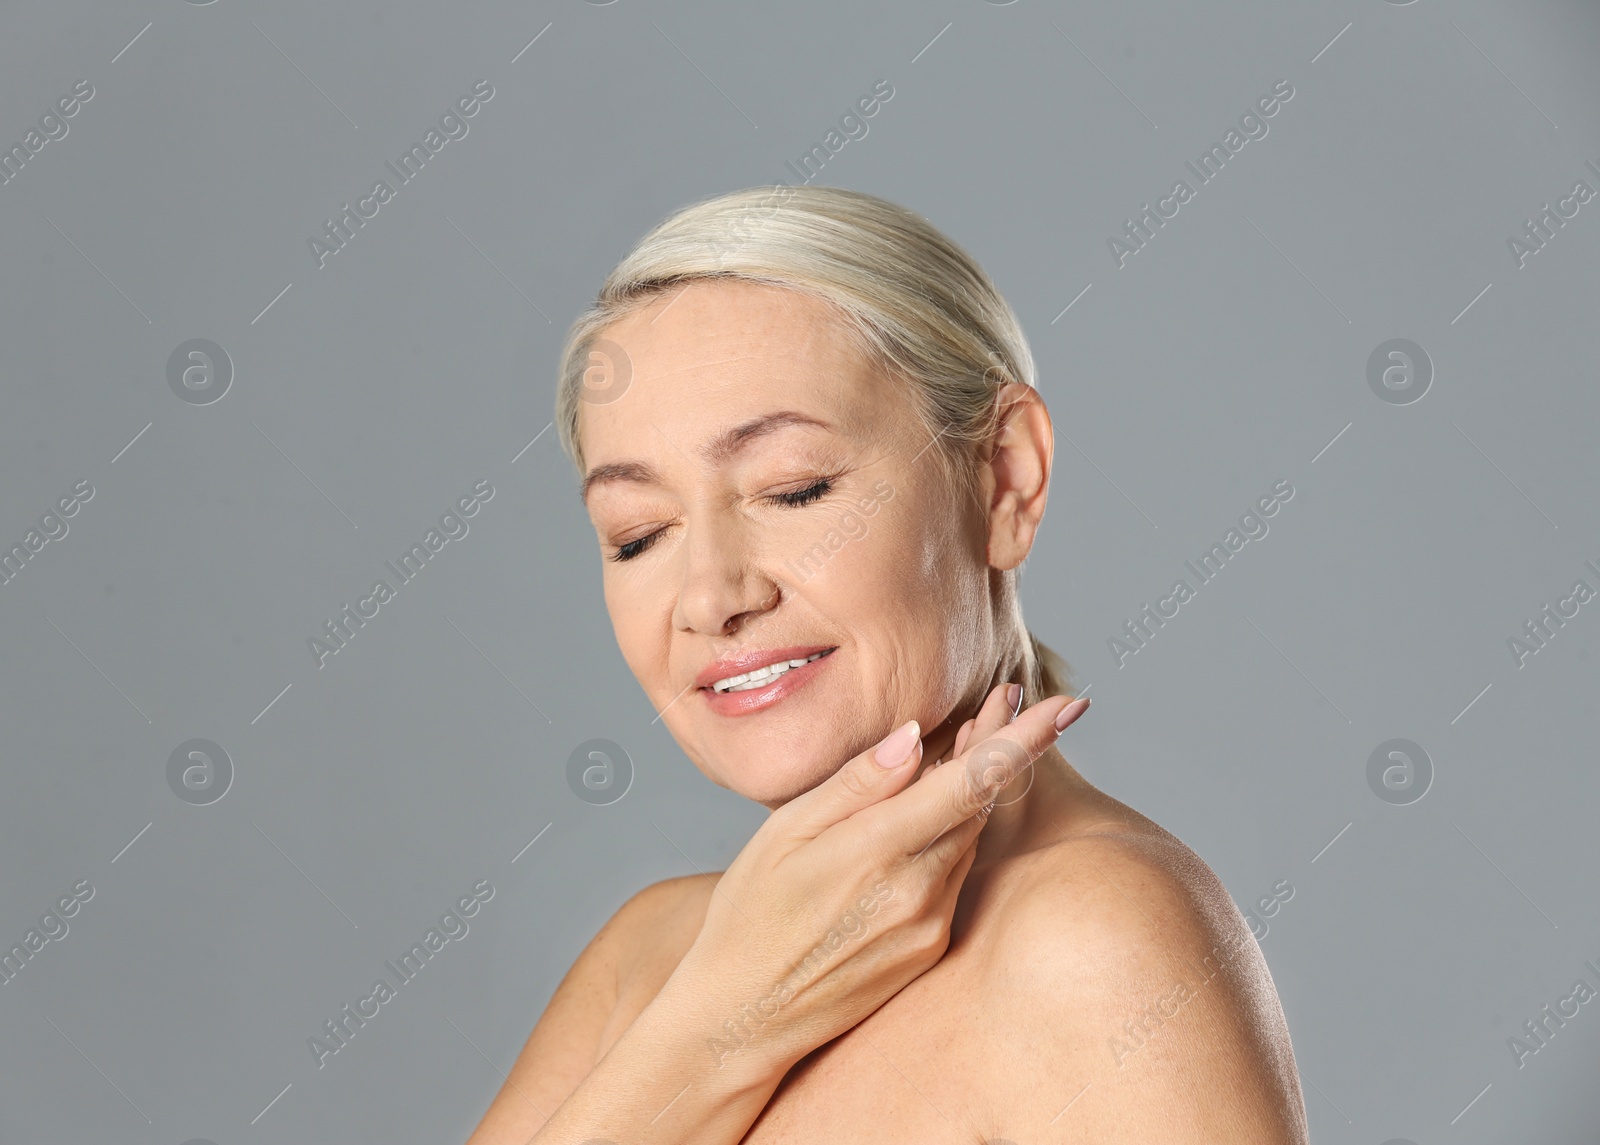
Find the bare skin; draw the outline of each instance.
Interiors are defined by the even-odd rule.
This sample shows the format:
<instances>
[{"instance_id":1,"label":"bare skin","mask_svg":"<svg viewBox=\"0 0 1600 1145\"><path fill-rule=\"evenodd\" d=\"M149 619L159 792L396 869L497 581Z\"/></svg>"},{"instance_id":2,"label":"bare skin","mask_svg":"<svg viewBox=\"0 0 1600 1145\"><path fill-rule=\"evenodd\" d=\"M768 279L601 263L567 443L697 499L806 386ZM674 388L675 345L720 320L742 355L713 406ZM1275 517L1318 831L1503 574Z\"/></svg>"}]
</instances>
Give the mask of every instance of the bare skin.
<instances>
[{"instance_id":1,"label":"bare skin","mask_svg":"<svg viewBox=\"0 0 1600 1145\"><path fill-rule=\"evenodd\" d=\"M1149 820L1084 784L1081 810L1029 831L1032 852L978 861L967 875L943 958L857 1027L810 1054L786 1075L745 1142L1028 1141L1304 1141L1301 1098L1275 989L1247 928L1229 967L1226 949L1202 963L1232 926L1233 903L1193 852ZM602 1055L667 979L701 922L713 889L698 875L656 885L675 903L640 942L641 953L619 974L617 1002L597 1047ZM1175 1016L1138 1034L1140 1013L1182 981L1198 996ZM1072 919L1097 919L1106 930L1078 935ZM1128 964L1138 946L1150 947L1143 967ZM1020 976L1017 987L1000 989L1000 980ZM1213 1058L1204 1070L1195 1069L1200 1054ZM1031 937L1052 949L1028 950ZM1216 964L1225 969L1204 984Z\"/></svg>"},{"instance_id":2,"label":"bare skin","mask_svg":"<svg viewBox=\"0 0 1600 1145\"><path fill-rule=\"evenodd\" d=\"M1029 387L1006 387L1009 412L970 499L955 494L924 455L927 439L903 389L889 383L816 299L746 282L698 282L654 302L606 332L632 362L630 391L582 413L586 466L644 461L624 478L593 484L587 502L606 558L644 537L631 560L605 562L606 600L624 657L679 744L709 779L767 805L774 813L724 874L665 880L634 895L591 942L562 982L469 1145L617 1142L1018 1142L1304 1143L1307 1130L1289 1036L1270 973L1233 902L1206 865L1170 833L1088 783L1055 747L1054 719L1070 723L1085 706L1049 697L1018 711L1021 619L1000 575L1026 557L1046 501L1052 442L1048 412ZM738 712L695 681L733 651L828 647L782 694ZM884 889L821 970L774 1009L750 1006L872 887ZM845 507L864 505L878 501L869 525L804 576L794 561ZM775 411L796 411L827 425L767 424L730 455L702 447ZM892 769L872 762L878 743L905 720L917 720L910 758ZM972 792L973 761L1007 746L996 788ZM834 481L815 504L775 506L770 494L809 487L828 474Z\"/></svg>"}]
</instances>

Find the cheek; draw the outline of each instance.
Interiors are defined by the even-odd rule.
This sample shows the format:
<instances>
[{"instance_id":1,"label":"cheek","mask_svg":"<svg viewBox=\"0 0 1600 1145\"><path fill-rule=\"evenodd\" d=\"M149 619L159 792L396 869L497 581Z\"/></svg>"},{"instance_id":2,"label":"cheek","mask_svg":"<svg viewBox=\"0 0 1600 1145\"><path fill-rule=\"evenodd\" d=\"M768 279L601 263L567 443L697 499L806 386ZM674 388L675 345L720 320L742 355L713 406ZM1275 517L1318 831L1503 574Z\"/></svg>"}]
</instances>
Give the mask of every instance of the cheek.
<instances>
[{"instance_id":1,"label":"cheek","mask_svg":"<svg viewBox=\"0 0 1600 1145\"><path fill-rule=\"evenodd\" d=\"M873 516L863 519L867 530L859 539L847 541L829 561L829 575L799 586L799 591L847 628L859 628L872 645L894 655L907 688L923 693L965 689L987 620L985 612L986 574L981 549L948 498L905 491L881 506Z\"/></svg>"},{"instance_id":2,"label":"cheek","mask_svg":"<svg viewBox=\"0 0 1600 1145\"><path fill-rule=\"evenodd\" d=\"M788 574L801 596L826 597L841 610L840 623L880 628L885 621L898 621L921 610L917 604L947 576L936 555L940 545L928 532L937 524L910 498L901 494L869 514L852 501L848 510L835 509L788 530L774 554L787 558L777 563L776 572Z\"/></svg>"},{"instance_id":3,"label":"cheek","mask_svg":"<svg viewBox=\"0 0 1600 1145\"><path fill-rule=\"evenodd\" d=\"M979 615L986 590L987 570L982 536L977 524L959 512L953 495L931 498L917 508L914 519L908 521L908 534L905 561L908 570L914 570L917 598L912 602L920 614L948 615L948 622L940 627L970 626L975 616Z\"/></svg>"},{"instance_id":4,"label":"cheek","mask_svg":"<svg viewBox=\"0 0 1600 1145\"><path fill-rule=\"evenodd\" d=\"M926 653L930 670L941 672L951 703L967 688L975 665L984 654L992 624L988 609L988 573L982 531L975 523L958 516L948 500L942 500L934 506L918 540L920 574L915 597L909 601L919 618L923 639L933 646Z\"/></svg>"},{"instance_id":5,"label":"cheek","mask_svg":"<svg viewBox=\"0 0 1600 1145\"><path fill-rule=\"evenodd\" d=\"M619 650L631 671L650 695L654 696L666 674L671 601L663 599L663 578L654 578L608 569L604 571L603 588L604 598Z\"/></svg>"},{"instance_id":6,"label":"cheek","mask_svg":"<svg viewBox=\"0 0 1600 1145\"><path fill-rule=\"evenodd\" d=\"M970 685L975 667L984 654L991 628L991 621L986 609L981 577L973 577L969 567L953 568L954 560L948 553L943 559L937 590L928 592L928 604L924 609L926 640L934 646L927 651L930 664L936 663L945 685L941 698L950 703L955 703Z\"/></svg>"}]
</instances>

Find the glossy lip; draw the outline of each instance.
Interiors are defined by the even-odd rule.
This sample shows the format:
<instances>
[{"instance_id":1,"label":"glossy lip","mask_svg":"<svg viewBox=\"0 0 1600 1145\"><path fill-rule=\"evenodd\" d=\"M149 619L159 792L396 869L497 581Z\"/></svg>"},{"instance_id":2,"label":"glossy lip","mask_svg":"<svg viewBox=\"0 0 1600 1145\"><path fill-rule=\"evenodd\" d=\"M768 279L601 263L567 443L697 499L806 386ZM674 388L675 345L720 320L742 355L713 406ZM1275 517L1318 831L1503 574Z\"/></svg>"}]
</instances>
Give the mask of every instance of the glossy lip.
<instances>
[{"instance_id":1,"label":"glossy lip","mask_svg":"<svg viewBox=\"0 0 1600 1145\"><path fill-rule=\"evenodd\" d=\"M697 677L701 693L714 713L727 716L745 715L770 707L805 686L830 659L837 646L809 646L778 649L747 653L721 660L710 666ZM742 691L718 693L709 687L715 681L785 660L806 658L818 652L828 652L816 660L782 674L765 686Z\"/></svg>"}]
</instances>

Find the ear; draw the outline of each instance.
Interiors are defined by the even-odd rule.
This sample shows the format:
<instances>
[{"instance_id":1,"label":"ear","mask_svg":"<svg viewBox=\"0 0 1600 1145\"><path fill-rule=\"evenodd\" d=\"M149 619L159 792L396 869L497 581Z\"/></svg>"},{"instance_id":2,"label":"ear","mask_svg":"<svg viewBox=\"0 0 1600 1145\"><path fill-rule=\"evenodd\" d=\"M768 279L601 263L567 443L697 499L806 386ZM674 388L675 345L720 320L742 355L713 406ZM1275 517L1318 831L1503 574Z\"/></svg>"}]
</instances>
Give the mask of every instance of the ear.
<instances>
[{"instance_id":1,"label":"ear","mask_svg":"<svg viewBox=\"0 0 1600 1145\"><path fill-rule=\"evenodd\" d=\"M1035 388L1014 381L1001 387L999 426L989 448L984 483L988 497L988 532L987 563L1002 572L1019 566L1028 554L1045 511L1053 456L1053 429L1048 410Z\"/></svg>"}]
</instances>

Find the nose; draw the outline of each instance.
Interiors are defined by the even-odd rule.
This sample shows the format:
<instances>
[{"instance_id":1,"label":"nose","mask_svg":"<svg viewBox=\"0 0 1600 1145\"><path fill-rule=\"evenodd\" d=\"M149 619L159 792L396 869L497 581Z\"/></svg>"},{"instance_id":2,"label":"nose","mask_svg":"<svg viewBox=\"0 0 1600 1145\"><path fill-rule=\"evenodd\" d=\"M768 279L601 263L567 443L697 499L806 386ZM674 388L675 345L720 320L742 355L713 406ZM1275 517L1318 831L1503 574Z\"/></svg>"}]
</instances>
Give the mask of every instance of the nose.
<instances>
[{"instance_id":1,"label":"nose","mask_svg":"<svg viewBox=\"0 0 1600 1145\"><path fill-rule=\"evenodd\" d=\"M756 554L736 521L703 519L687 523L684 543L678 548L684 571L673 613L674 629L721 637L733 635L759 620L776 606L781 595L778 585L759 570Z\"/></svg>"}]
</instances>

